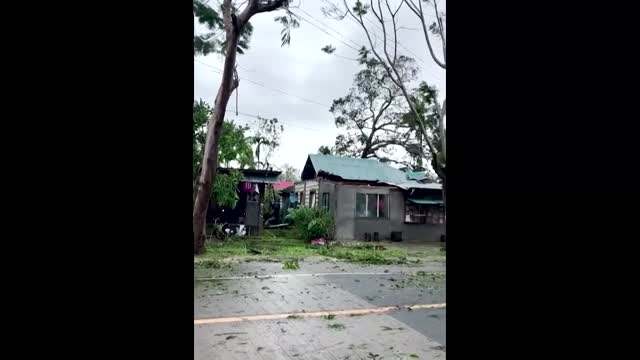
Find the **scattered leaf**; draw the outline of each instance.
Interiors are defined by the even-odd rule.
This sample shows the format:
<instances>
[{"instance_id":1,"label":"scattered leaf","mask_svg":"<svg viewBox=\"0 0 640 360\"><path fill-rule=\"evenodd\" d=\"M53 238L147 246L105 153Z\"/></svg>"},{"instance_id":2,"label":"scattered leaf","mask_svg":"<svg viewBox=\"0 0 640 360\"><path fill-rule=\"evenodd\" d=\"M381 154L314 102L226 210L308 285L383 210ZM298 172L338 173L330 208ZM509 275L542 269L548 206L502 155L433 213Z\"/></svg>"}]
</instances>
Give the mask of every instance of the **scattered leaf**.
<instances>
[{"instance_id":1,"label":"scattered leaf","mask_svg":"<svg viewBox=\"0 0 640 360\"><path fill-rule=\"evenodd\" d=\"M283 266L283 269L288 270L294 270L299 269L299 264L297 260L289 260L291 261L286 261Z\"/></svg>"}]
</instances>

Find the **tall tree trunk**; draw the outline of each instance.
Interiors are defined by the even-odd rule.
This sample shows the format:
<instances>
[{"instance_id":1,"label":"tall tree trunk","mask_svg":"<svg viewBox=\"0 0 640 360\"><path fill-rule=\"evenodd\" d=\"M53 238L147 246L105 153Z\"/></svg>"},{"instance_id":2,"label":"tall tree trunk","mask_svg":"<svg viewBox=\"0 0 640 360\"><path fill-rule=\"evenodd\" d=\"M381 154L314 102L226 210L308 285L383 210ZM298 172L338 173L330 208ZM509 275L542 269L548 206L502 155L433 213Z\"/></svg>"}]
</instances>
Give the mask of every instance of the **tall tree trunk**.
<instances>
[{"instance_id":1,"label":"tall tree trunk","mask_svg":"<svg viewBox=\"0 0 640 360\"><path fill-rule=\"evenodd\" d=\"M261 143L262 142L258 141L255 153L256 157L255 166L258 170L259 169L261 165L260 158L260 149Z\"/></svg>"},{"instance_id":2,"label":"tall tree trunk","mask_svg":"<svg viewBox=\"0 0 640 360\"><path fill-rule=\"evenodd\" d=\"M217 173L219 141L226 109L230 96L239 83L233 78L237 49L240 33L240 29L237 23L236 17L231 15L231 1L226 1L223 7L227 44L222 80L217 95L213 112L209 121L203 161L193 213L194 254L202 254L204 250L206 223L206 216L213 184Z\"/></svg>"},{"instance_id":3,"label":"tall tree trunk","mask_svg":"<svg viewBox=\"0 0 640 360\"><path fill-rule=\"evenodd\" d=\"M446 198L447 190L446 179L446 175L443 171L442 178L442 190L443 202L444 218L443 223L445 239L446 242L446 221L447 215L446 217L447 211L447 196Z\"/></svg>"},{"instance_id":4,"label":"tall tree trunk","mask_svg":"<svg viewBox=\"0 0 640 360\"><path fill-rule=\"evenodd\" d=\"M438 106L437 99L433 99L435 103L440 115L439 120L438 127L441 144L441 160L443 161L439 164L441 168L442 190L443 194L444 218L444 224L445 242L446 240L446 215L447 211L446 192L446 135L444 127L444 121L446 114L446 99L444 100L441 110ZM442 163L444 163L444 168L442 168Z\"/></svg>"},{"instance_id":5,"label":"tall tree trunk","mask_svg":"<svg viewBox=\"0 0 640 360\"><path fill-rule=\"evenodd\" d=\"M446 193L447 195L446 176L446 168L442 168L440 162L432 158L431 164L438 177L442 180L442 196L443 200L444 218L444 223L443 223L445 239L446 239L446 222L447 204L447 200Z\"/></svg>"}]
</instances>

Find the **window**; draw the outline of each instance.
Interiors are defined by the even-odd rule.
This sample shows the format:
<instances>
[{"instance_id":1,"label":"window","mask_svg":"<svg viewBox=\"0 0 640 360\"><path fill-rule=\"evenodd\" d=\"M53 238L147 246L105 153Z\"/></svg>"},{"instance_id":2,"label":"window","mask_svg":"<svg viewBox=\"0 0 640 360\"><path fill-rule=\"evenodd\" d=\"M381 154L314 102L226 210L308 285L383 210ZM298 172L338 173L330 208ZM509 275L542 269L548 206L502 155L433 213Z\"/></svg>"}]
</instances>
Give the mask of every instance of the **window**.
<instances>
[{"instance_id":1,"label":"window","mask_svg":"<svg viewBox=\"0 0 640 360\"><path fill-rule=\"evenodd\" d=\"M330 205L329 207L329 202L330 194L327 192L323 193L322 194L321 205L322 209L329 211Z\"/></svg>"},{"instance_id":2,"label":"window","mask_svg":"<svg viewBox=\"0 0 640 360\"><path fill-rule=\"evenodd\" d=\"M426 224L426 207L416 204L408 203L408 201L405 205L405 223Z\"/></svg>"},{"instance_id":3,"label":"window","mask_svg":"<svg viewBox=\"0 0 640 360\"><path fill-rule=\"evenodd\" d=\"M309 200L310 198L310 203L309 207L314 208L316 207L317 198L316 197L316 192L314 191L310 191L310 195Z\"/></svg>"},{"instance_id":4,"label":"window","mask_svg":"<svg viewBox=\"0 0 640 360\"><path fill-rule=\"evenodd\" d=\"M370 194L356 193L356 217L379 218L385 217L385 195L381 194Z\"/></svg>"},{"instance_id":5,"label":"window","mask_svg":"<svg viewBox=\"0 0 640 360\"><path fill-rule=\"evenodd\" d=\"M429 225L444 224L444 210L441 206L425 205L420 205L407 202L405 205L405 223L422 224L431 224Z\"/></svg>"},{"instance_id":6,"label":"window","mask_svg":"<svg viewBox=\"0 0 640 360\"><path fill-rule=\"evenodd\" d=\"M426 220L428 224L443 224L444 222L444 211L443 207L429 207L427 210L427 217L426 215L427 220Z\"/></svg>"}]
</instances>

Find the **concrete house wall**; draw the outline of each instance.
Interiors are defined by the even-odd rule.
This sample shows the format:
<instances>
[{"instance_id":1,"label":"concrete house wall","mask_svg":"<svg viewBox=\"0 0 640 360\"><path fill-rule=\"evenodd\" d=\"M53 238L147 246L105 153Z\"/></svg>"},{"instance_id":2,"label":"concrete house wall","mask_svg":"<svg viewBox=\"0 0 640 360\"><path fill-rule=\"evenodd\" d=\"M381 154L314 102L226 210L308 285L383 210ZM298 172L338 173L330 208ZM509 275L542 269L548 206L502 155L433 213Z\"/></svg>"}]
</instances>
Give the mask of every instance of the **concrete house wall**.
<instances>
[{"instance_id":1,"label":"concrete house wall","mask_svg":"<svg viewBox=\"0 0 640 360\"><path fill-rule=\"evenodd\" d=\"M404 223L405 211L405 199L403 191L395 187L383 186L357 185L335 182L321 178L303 181L295 185L296 192L305 192L304 206L309 206L311 189L317 192L316 208L322 205L322 193L329 193L329 211L334 217L336 225L335 239L342 241L357 240L361 241L365 238L364 234L378 232L380 240L389 239L391 232L397 231L402 232L402 240L431 241L440 241L440 237L444 232L443 225L415 224L408 224ZM384 194L386 198L386 213L384 218L359 218L355 216L356 198L356 193L375 194Z\"/></svg>"},{"instance_id":2,"label":"concrete house wall","mask_svg":"<svg viewBox=\"0 0 640 360\"><path fill-rule=\"evenodd\" d=\"M337 205L337 198L335 194L337 185L333 182L323 179L319 179L318 202L320 207L322 204L322 196L325 192L329 194L329 211L332 215L336 213Z\"/></svg>"},{"instance_id":3,"label":"concrete house wall","mask_svg":"<svg viewBox=\"0 0 640 360\"><path fill-rule=\"evenodd\" d=\"M358 185L340 184L337 197L340 204L336 219L336 223L342 225L341 231L337 232L340 236L337 240L364 240L364 233L367 232L371 233L378 232L381 239L389 235L391 223L389 216L390 208L387 204L385 217L373 219L367 218L357 218L355 213L356 207L356 193L375 194L384 194L389 199L390 187L381 187L362 185Z\"/></svg>"}]
</instances>

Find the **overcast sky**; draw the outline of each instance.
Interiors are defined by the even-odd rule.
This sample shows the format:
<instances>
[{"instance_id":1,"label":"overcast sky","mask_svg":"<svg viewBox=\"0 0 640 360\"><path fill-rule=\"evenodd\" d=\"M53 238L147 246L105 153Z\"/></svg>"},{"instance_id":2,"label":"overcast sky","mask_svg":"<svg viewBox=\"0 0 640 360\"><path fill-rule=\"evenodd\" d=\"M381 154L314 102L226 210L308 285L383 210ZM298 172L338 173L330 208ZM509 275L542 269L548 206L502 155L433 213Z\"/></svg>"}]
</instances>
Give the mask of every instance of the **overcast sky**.
<instances>
[{"instance_id":1,"label":"overcast sky","mask_svg":"<svg viewBox=\"0 0 640 360\"><path fill-rule=\"evenodd\" d=\"M347 94L355 75L361 68L357 62L326 54L319 49L330 43L338 49L333 54L351 58L357 58L357 52L317 28L319 27L348 44L356 47L352 42L368 46L366 35L357 23L347 18L341 21L326 19L321 10L323 2L319 0L301 1L300 9L292 10L304 19L298 28L292 31L290 46L280 47L282 25L273 21L282 11L258 14L251 19L254 29L249 50L238 56L240 83L239 89L238 112L270 118L277 117L285 127L280 146L272 156L270 162L275 168L287 163L299 169L303 167L308 154L316 153L318 148L323 145L332 146L339 131L335 126L333 117L329 110L332 100ZM421 69L420 79L438 87L440 102L446 95L445 71L436 65L430 57L418 20L405 5L399 12L399 24L407 29L399 30L399 53L415 58ZM212 105L221 79L214 68L222 69L223 59L221 55L213 55L194 57L194 99L202 99ZM228 113L224 121L231 120L241 124L254 124L257 119L244 115L235 116L235 94L229 102L227 110L234 113ZM440 40L432 37L437 54L441 58ZM429 6L425 9L429 22L433 21L433 8ZM207 30L195 21L195 33L203 33ZM446 12L446 2L442 0L437 3L440 11ZM382 37L382 32L365 21L369 25ZM368 14L371 20L376 21L372 14ZM290 94L285 95L277 90ZM313 101L306 101L297 97Z\"/></svg>"}]
</instances>

